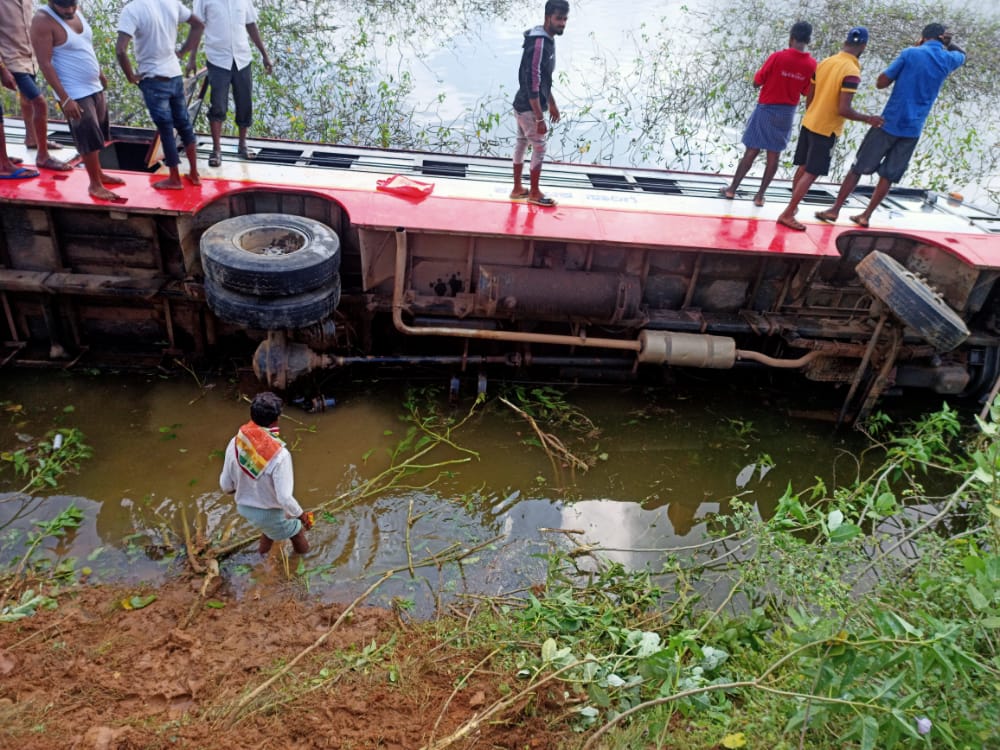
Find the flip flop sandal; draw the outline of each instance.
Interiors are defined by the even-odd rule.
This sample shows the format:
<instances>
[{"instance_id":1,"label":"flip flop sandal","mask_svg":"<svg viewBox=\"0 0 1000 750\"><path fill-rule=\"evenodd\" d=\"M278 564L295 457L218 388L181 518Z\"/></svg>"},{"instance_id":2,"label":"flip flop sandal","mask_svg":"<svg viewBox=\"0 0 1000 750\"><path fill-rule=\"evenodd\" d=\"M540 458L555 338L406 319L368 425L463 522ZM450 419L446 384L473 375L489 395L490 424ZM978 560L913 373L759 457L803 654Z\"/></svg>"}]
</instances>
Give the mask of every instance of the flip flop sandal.
<instances>
[{"instance_id":1,"label":"flip flop sandal","mask_svg":"<svg viewBox=\"0 0 1000 750\"><path fill-rule=\"evenodd\" d=\"M241 159L248 160L255 160L257 157L257 153L246 148L238 149L237 154Z\"/></svg>"},{"instance_id":2,"label":"flip flop sandal","mask_svg":"<svg viewBox=\"0 0 1000 750\"><path fill-rule=\"evenodd\" d=\"M778 224L795 231L806 231L806 226L800 222L795 219L783 220L779 218L776 221Z\"/></svg>"},{"instance_id":3,"label":"flip flop sandal","mask_svg":"<svg viewBox=\"0 0 1000 750\"><path fill-rule=\"evenodd\" d=\"M814 214L817 219L824 222L829 223L836 223L837 217L830 215L830 213L826 211L819 211Z\"/></svg>"},{"instance_id":4,"label":"flip flop sandal","mask_svg":"<svg viewBox=\"0 0 1000 750\"><path fill-rule=\"evenodd\" d=\"M857 215L849 217L851 222L862 228L869 228L869 222L860 215Z\"/></svg>"},{"instance_id":5,"label":"flip flop sandal","mask_svg":"<svg viewBox=\"0 0 1000 750\"><path fill-rule=\"evenodd\" d=\"M9 174L4 175L0 175L0 180L12 180L27 179L39 176L39 171L24 167L19 167Z\"/></svg>"},{"instance_id":6,"label":"flip flop sandal","mask_svg":"<svg viewBox=\"0 0 1000 750\"><path fill-rule=\"evenodd\" d=\"M221 154L218 152L214 152L209 156L208 163L209 167L221 167Z\"/></svg>"},{"instance_id":7,"label":"flip flop sandal","mask_svg":"<svg viewBox=\"0 0 1000 750\"><path fill-rule=\"evenodd\" d=\"M539 198L535 198L527 197L527 203L544 207L555 207L557 204L555 200L547 196L543 196Z\"/></svg>"},{"instance_id":8,"label":"flip flop sandal","mask_svg":"<svg viewBox=\"0 0 1000 750\"><path fill-rule=\"evenodd\" d=\"M513 201L522 201L527 199L529 195L529 191L525 190L520 193L516 195L513 194L509 195L509 199Z\"/></svg>"}]
</instances>

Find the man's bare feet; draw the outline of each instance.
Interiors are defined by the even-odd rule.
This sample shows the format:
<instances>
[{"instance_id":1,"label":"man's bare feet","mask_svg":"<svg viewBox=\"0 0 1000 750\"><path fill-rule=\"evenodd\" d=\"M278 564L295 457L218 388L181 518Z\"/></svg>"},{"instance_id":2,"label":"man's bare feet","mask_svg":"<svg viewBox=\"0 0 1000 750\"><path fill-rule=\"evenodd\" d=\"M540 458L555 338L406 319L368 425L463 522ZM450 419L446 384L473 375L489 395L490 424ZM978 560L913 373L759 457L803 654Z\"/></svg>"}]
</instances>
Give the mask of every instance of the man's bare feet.
<instances>
[{"instance_id":1,"label":"man's bare feet","mask_svg":"<svg viewBox=\"0 0 1000 750\"><path fill-rule=\"evenodd\" d=\"M186 177L191 184L195 186L200 186L201 184L199 173L195 171L193 171L186 175Z\"/></svg>"},{"instance_id":2,"label":"man's bare feet","mask_svg":"<svg viewBox=\"0 0 1000 750\"><path fill-rule=\"evenodd\" d=\"M117 203L123 203L127 202L127 198L119 195L101 186L93 186L88 189L89 194L96 199Z\"/></svg>"},{"instance_id":3,"label":"man's bare feet","mask_svg":"<svg viewBox=\"0 0 1000 750\"><path fill-rule=\"evenodd\" d=\"M121 185L125 184L125 180L117 176L110 175L102 172L100 178L102 184L107 185Z\"/></svg>"},{"instance_id":4,"label":"man's bare feet","mask_svg":"<svg viewBox=\"0 0 1000 750\"><path fill-rule=\"evenodd\" d=\"M765 197L757 195L753 200L753 203L758 207L763 207L765 203Z\"/></svg>"},{"instance_id":5,"label":"man's bare feet","mask_svg":"<svg viewBox=\"0 0 1000 750\"><path fill-rule=\"evenodd\" d=\"M719 189L719 195L722 197L730 200L735 198L736 192L728 187L723 187Z\"/></svg>"},{"instance_id":6,"label":"man's bare feet","mask_svg":"<svg viewBox=\"0 0 1000 750\"><path fill-rule=\"evenodd\" d=\"M832 210L823 210L815 213L815 217L820 220L824 222L832 223L837 221L839 213Z\"/></svg>"},{"instance_id":7,"label":"man's bare feet","mask_svg":"<svg viewBox=\"0 0 1000 750\"><path fill-rule=\"evenodd\" d=\"M152 183L152 188L159 190L182 190L184 186L183 182L178 179L176 180L172 178L168 178Z\"/></svg>"}]
</instances>

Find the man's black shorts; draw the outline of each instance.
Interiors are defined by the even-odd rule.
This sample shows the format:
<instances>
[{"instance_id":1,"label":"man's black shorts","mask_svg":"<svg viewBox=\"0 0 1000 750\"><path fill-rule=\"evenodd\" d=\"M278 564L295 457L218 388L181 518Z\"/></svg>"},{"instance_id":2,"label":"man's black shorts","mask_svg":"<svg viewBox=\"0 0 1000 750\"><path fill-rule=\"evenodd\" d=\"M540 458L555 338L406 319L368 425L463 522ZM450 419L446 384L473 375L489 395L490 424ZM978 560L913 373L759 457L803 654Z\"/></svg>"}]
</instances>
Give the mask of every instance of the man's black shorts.
<instances>
[{"instance_id":1,"label":"man's black shorts","mask_svg":"<svg viewBox=\"0 0 1000 750\"><path fill-rule=\"evenodd\" d=\"M881 128L872 127L865 136L850 170L859 175L870 175L877 171L880 176L892 183L899 182L907 168L918 141L918 137L902 137L891 135Z\"/></svg>"},{"instance_id":2,"label":"man's black shorts","mask_svg":"<svg viewBox=\"0 0 1000 750\"><path fill-rule=\"evenodd\" d=\"M805 171L813 175L820 176L828 174L831 162L832 150L836 142L836 135L822 136L802 126L792 164L804 166Z\"/></svg>"},{"instance_id":3,"label":"man's black shorts","mask_svg":"<svg viewBox=\"0 0 1000 750\"><path fill-rule=\"evenodd\" d=\"M69 128L78 152L83 155L103 149L106 143L110 138L109 124L105 92L101 91L86 97L75 100L81 109L81 118L76 120L68 119Z\"/></svg>"}]
</instances>

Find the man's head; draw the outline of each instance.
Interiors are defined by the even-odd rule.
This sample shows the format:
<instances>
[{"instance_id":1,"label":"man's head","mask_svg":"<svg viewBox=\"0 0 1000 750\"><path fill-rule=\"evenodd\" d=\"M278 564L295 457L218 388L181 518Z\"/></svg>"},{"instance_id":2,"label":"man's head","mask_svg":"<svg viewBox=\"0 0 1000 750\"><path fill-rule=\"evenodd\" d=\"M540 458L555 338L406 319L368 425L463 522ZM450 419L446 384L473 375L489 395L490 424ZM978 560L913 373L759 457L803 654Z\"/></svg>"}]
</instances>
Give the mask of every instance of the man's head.
<instances>
[{"instance_id":1,"label":"man's head","mask_svg":"<svg viewBox=\"0 0 1000 750\"><path fill-rule=\"evenodd\" d=\"M862 26L858 26L850 29L847 34L844 44L844 49L858 56L865 48L869 39L869 33L867 28Z\"/></svg>"},{"instance_id":2,"label":"man's head","mask_svg":"<svg viewBox=\"0 0 1000 750\"><path fill-rule=\"evenodd\" d=\"M791 41L803 44L809 44L811 41L812 27L810 23L803 21L797 21L791 28L790 35Z\"/></svg>"},{"instance_id":3,"label":"man's head","mask_svg":"<svg viewBox=\"0 0 1000 750\"><path fill-rule=\"evenodd\" d=\"M275 424L281 414L283 402L280 397L272 392L262 392L254 397L251 403L250 415L253 422L262 427L269 427Z\"/></svg>"},{"instance_id":4,"label":"man's head","mask_svg":"<svg viewBox=\"0 0 1000 750\"><path fill-rule=\"evenodd\" d=\"M547 0L544 8L545 18L544 29L550 35L554 36L563 34L568 19L569 9L569 4L568 0Z\"/></svg>"},{"instance_id":5,"label":"man's head","mask_svg":"<svg viewBox=\"0 0 1000 750\"><path fill-rule=\"evenodd\" d=\"M930 23L923 28L921 35L922 40L941 40L941 37L946 34L947 29L943 24L937 23Z\"/></svg>"},{"instance_id":6,"label":"man's head","mask_svg":"<svg viewBox=\"0 0 1000 750\"><path fill-rule=\"evenodd\" d=\"M78 0L49 0L49 4L52 9L58 16L64 20L70 20L76 15L78 3Z\"/></svg>"}]
</instances>

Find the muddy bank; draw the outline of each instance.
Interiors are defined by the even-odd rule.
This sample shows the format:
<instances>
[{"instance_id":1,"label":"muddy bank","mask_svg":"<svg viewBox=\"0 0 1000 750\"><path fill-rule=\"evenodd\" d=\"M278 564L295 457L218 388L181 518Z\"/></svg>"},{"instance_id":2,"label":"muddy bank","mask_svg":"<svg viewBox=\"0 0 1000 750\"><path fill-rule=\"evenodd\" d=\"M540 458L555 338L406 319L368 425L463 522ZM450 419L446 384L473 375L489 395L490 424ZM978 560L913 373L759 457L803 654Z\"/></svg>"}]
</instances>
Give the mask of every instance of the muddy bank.
<instances>
[{"instance_id":1,"label":"muddy bank","mask_svg":"<svg viewBox=\"0 0 1000 750\"><path fill-rule=\"evenodd\" d=\"M505 680L476 677L459 690L454 687L484 654L460 653L435 635L435 625L410 623L391 610L361 607L331 632L346 604L317 605L291 584L262 588L237 601L223 588L200 596L201 580L174 580L156 589L143 591L105 586L80 588L60 597L58 607L0 627L0 719L5 729L0 747L27 750L56 748L101 749L196 747L206 750L240 748L378 748L410 750L449 734L478 711L500 697L497 686ZM540 695L530 715L519 716L516 724L489 724L454 747L560 747L560 736L546 728L549 700ZM242 708L239 701L328 633L326 639ZM139 594L156 597L148 606L130 611L121 605Z\"/></svg>"}]
</instances>

